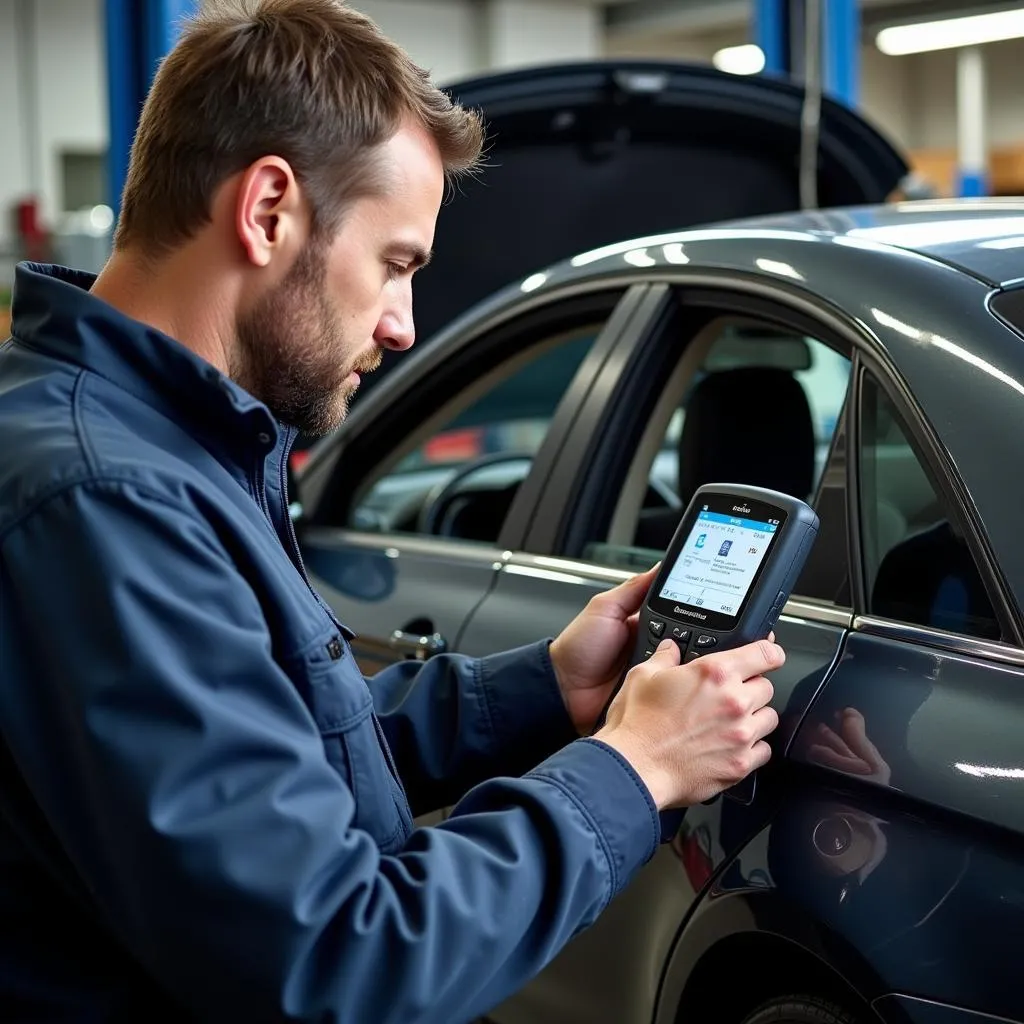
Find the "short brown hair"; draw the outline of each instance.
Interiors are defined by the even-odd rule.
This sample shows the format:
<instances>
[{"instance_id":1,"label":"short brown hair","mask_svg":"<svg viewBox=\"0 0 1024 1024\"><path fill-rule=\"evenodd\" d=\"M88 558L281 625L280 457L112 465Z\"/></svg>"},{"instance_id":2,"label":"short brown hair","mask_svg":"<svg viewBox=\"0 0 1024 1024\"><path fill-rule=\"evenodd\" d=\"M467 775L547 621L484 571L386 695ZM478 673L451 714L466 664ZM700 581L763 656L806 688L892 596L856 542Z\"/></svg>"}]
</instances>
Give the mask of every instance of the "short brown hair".
<instances>
[{"instance_id":1,"label":"short brown hair","mask_svg":"<svg viewBox=\"0 0 1024 1024\"><path fill-rule=\"evenodd\" d=\"M349 203L376 187L374 150L393 136L404 119L410 116L427 129L437 144L449 179L477 168L484 140L480 116L455 104L399 46L384 36L374 23L341 0L207 0L160 66L145 104L134 141L115 240L116 248L135 246L153 256L186 241L209 219L214 192L226 179L265 155L276 155L288 160L311 205L314 234L335 231Z\"/></svg>"}]
</instances>

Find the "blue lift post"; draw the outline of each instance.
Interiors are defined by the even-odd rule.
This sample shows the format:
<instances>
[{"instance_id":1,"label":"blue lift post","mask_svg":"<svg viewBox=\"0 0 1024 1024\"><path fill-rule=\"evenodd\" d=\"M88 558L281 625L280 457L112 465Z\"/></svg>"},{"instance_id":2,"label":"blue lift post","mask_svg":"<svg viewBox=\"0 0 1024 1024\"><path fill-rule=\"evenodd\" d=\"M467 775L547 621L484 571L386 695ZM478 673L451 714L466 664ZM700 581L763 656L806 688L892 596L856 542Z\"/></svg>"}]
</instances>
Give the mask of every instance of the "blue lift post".
<instances>
[{"instance_id":1,"label":"blue lift post","mask_svg":"<svg viewBox=\"0 0 1024 1024\"><path fill-rule=\"evenodd\" d=\"M159 63L174 44L182 21L196 11L199 0L105 0L105 34L107 57L107 86L109 133L108 168L108 202L117 217L129 160L130 149L143 103Z\"/></svg>"},{"instance_id":2,"label":"blue lift post","mask_svg":"<svg viewBox=\"0 0 1024 1024\"><path fill-rule=\"evenodd\" d=\"M790 27L791 23L790 0L754 0L753 13L754 42L760 47L765 57L764 73L782 77L792 76L793 68L790 44Z\"/></svg>"},{"instance_id":3,"label":"blue lift post","mask_svg":"<svg viewBox=\"0 0 1024 1024\"><path fill-rule=\"evenodd\" d=\"M823 24L823 53L824 93L852 108L859 104L860 20L857 0L822 0Z\"/></svg>"},{"instance_id":4,"label":"blue lift post","mask_svg":"<svg viewBox=\"0 0 1024 1024\"><path fill-rule=\"evenodd\" d=\"M828 96L854 108L859 103L860 17L858 0L819 0L821 10L823 89ZM804 0L753 0L753 40L761 49L765 57L764 73L785 77L795 77L802 66L803 39L797 39L794 46L793 32L801 33L799 24L803 22Z\"/></svg>"}]
</instances>

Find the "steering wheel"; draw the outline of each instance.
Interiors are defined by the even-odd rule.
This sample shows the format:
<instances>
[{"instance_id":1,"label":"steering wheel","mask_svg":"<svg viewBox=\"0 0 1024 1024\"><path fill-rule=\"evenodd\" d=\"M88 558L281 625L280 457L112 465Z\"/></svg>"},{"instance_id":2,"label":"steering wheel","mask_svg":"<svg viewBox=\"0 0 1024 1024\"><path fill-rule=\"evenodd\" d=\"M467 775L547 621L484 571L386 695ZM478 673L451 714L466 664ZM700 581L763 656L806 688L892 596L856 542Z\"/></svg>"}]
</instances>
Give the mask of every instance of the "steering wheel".
<instances>
[{"instance_id":1,"label":"steering wheel","mask_svg":"<svg viewBox=\"0 0 1024 1024\"><path fill-rule=\"evenodd\" d=\"M483 456L470 461L457 469L447 481L438 485L428 493L418 517L417 533L445 535L439 528L443 522L449 506L457 495L466 479L484 469L507 462L523 461L532 462L532 455L519 452L505 452Z\"/></svg>"}]
</instances>

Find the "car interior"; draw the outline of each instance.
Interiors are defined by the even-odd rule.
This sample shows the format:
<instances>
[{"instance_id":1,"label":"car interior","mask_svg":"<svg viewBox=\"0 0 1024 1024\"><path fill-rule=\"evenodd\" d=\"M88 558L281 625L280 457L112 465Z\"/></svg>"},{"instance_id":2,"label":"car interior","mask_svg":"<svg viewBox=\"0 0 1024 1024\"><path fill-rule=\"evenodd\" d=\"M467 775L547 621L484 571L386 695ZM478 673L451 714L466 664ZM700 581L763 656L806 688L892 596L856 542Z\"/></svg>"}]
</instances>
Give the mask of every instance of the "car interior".
<instances>
[{"instance_id":1,"label":"car interior","mask_svg":"<svg viewBox=\"0 0 1024 1024\"><path fill-rule=\"evenodd\" d=\"M892 404L870 377L863 385L862 412L862 448L860 470L862 528L861 533L870 611L880 617L992 640L1000 639L1001 631L983 581L964 536L950 516L938 490L931 481Z\"/></svg>"},{"instance_id":2,"label":"car interior","mask_svg":"<svg viewBox=\"0 0 1024 1024\"><path fill-rule=\"evenodd\" d=\"M815 433L806 392L789 370L773 367L744 366L708 374L698 381L690 394L678 444L678 507L640 509L633 545L658 551L667 548L687 503L699 486L716 481L737 481L805 497L811 494L815 475ZM768 437L770 423L771 444L750 443L752 438Z\"/></svg>"},{"instance_id":3,"label":"car interior","mask_svg":"<svg viewBox=\"0 0 1024 1024\"><path fill-rule=\"evenodd\" d=\"M349 527L373 532L426 534L494 544L520 484L525 479L557 406L604 324L586 324L531 345L476 380L471 387L451 397L378 466L376 473L356 494L349 517Z\"/></svg>"},{"instance_id":4,"label":"car interior","mask_svg":"<svg viewBox=\"0 0 1024 1024\"><path fill-rule=\"evenodd\" d=\"M647 563L666 549L694 490L705 483L726 480L767 487L810 501L827 459L831 439L845 396L850 364L814 340L746 318L720 316L707 323L686 346L649 419L612 518L607 537L587 547L584 557L632 568L637 558ZM674 501L657 501L647 484L658 475L671 484ZM817 408L812 409L811 394L817 399Z\"/></svg>"}]
</instances>

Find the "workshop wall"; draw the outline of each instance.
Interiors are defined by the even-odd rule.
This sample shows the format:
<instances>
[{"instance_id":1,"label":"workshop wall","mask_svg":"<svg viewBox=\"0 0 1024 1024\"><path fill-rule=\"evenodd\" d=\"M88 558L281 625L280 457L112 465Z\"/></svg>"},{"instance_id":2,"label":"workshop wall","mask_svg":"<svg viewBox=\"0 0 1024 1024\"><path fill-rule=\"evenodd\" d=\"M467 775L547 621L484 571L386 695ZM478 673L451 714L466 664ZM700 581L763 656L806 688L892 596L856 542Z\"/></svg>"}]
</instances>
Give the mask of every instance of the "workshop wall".
<instances>
[{"instance_id":1,"label":"workshop wall","mask_svg":"<svg viewBox=\"0 0 1024 1024\"><path fill-rule=\"evenodd\" d=\"M63 210L80 206L104 186L102 170L107 138L103 0L0 0L0 132L6 144L0 171L0 279L5 278L4 254L12 234L10 210L18 200L33 194L38 198L40 221L52 226ZM600 6L568 0L354 0L442 82L496 68L604 55L662 57L708 62L718 48L748 41L748 30L741 21L728 31L626 37L605 32ZM900 58L886 57L869 42L862 47L861 102L864 112L897 142L913 152L940 177L951 169L956 138L955 53L946 51ZM989 142L1003 160L1009 151L1024 153L1024 39L986 46Z\"/></svg>"}]
</instances>

